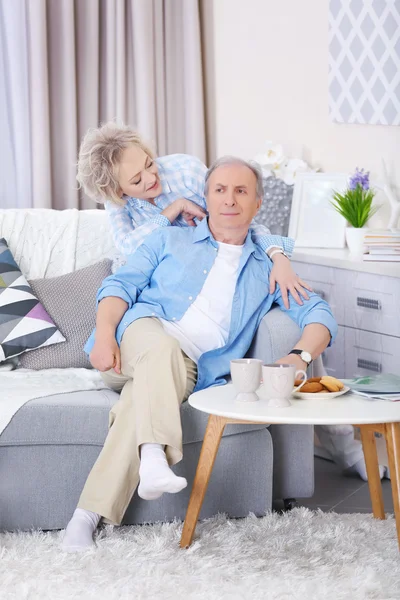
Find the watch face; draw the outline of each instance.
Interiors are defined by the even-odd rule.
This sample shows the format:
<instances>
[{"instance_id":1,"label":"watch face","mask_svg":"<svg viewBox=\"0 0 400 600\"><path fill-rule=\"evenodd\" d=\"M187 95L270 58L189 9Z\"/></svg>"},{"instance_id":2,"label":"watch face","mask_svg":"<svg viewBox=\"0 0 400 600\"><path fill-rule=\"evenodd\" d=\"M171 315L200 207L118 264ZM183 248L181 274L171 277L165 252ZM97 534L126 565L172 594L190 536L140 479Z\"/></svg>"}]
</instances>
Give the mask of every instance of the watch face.
<instances>
[{"instance_id":1,"label":"watch face","mask_svg":"<svg viewBox=\"0 0 400 600\"><path fill-rule=\"evenodd\" d=\"M312 361L312 357L310 353L306 351L302 351L301 355L300 355L302 359L303 360L307 363L310 363Z\"/></svg>"}]
</instances>

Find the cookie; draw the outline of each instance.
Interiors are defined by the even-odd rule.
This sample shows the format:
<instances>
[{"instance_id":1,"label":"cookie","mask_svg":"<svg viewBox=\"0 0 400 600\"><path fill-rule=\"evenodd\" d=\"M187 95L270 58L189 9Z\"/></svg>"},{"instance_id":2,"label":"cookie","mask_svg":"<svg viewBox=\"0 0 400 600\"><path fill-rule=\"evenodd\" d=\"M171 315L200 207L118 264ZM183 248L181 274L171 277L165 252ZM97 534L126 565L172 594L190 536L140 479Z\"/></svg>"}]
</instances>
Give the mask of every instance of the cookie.
<instances>
[{"instance_id":1,"label":"cookie","mask_svg":"<svg viewBox=\"0 0 400 600\"><path fill-rule=\"evenodd\" d=\"M322 376L320 383L331 392L337 392L343 389L344 385L341 381L333 377L329 376L324 376L323 378Z\"/></svg>"},{"instance_id":2,"label":"cookie","mask_svg":"<svg viewBox=\"0 0 400 600\"><path fill-rule=\"evenodd\" d=\"M311 382L307 381L300 389L299 392L310 393L316 393L322 391L323 391L324 387L318 382Z\"/></svg>"},{"instance_id":3,"label":"cookie","mask_svg":"<svg viewBox=\"0 0 400 600\"><path fill-rule=\"evenodd\" d=\"M330 392L330 390L321 383L323 382L320 382L320 385L324 388L321 391L325 393Z\"/></svg>"},{"instance_id":4,"label":"cookie","mask_svg":"<svg viewBox=\"0 0 400 600\"><path fill-rule=\"evenodd\" d=\"M315 382L319 383L321 379L321 377L314 377L306 380L306 383L315 383ZM300 385L303 381L303 379L297 379L296 381L295 379L294 386L296 387Z\"/></svg>"}]
</instances>

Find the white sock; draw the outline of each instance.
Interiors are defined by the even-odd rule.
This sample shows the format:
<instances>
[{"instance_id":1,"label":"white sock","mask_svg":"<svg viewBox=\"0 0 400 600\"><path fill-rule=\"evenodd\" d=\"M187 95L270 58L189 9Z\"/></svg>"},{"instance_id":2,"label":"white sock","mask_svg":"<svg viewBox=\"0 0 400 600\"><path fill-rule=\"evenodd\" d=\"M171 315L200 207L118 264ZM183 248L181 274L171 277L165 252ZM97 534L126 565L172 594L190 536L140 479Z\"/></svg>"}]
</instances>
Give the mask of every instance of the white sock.
<instances>
[{"instance_id":1,"label":"white sock","mask_svg":"<svg viewBox=\"0 0 400 600\"><path fill-rule=\"evenodd\" d=\"M141 459L139 471L140 483L138 489L138 495L145 500L154 500L159 498L164 493L176 493L187 487L187 481L185 478L176 476L169 467L163 447L159 444L151 443L141 444Z\"/></svg>"},{"instance_id":2,"label":"white sock","mask_svg":"<svg viewBox=\"0 0 400 600\"><path fill-rule=\"evenodd\" d=\"M354 472L358 474L363 481L368 481L368 479L365 461L364 459L361 459L346 471L350 473ZM379 465L379 471L381 480L384 476L385 472L385 467L381 465Z\"/></svg>"},{"instance_id":3,"label":"white sock","mask_svg":"<svg viewBox=\"0 0 400 600\"><path fill-rule=\"evenodd\" d=\"M96 513L77 508L67 526L62 543L62 549L67 552L82 552L94 546L93 534L95 532L101 516Z\"/></svg>"}]
</instances>

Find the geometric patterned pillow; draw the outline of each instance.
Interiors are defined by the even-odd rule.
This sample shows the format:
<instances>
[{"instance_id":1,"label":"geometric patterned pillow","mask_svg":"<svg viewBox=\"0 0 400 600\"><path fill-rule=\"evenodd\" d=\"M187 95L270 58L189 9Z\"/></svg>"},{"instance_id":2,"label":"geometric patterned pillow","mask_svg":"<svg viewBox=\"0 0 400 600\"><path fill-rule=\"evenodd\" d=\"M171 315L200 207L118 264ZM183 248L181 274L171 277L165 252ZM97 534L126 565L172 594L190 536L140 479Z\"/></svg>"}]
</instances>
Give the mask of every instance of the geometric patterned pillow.
<instances>
[{"instance_id":1,"label":"geometric patterned pillow","mask_svg":"<svg viewBox=\"0 0 400 600\"><path fill-rule=\"evenodd\" d=\"M26 351L53 344L65 342L65 338L59 331L50 317L33 293L31 288L15 261L5 239L0 239L0 362L21 354Z\"/></svg>"}]
</instances>

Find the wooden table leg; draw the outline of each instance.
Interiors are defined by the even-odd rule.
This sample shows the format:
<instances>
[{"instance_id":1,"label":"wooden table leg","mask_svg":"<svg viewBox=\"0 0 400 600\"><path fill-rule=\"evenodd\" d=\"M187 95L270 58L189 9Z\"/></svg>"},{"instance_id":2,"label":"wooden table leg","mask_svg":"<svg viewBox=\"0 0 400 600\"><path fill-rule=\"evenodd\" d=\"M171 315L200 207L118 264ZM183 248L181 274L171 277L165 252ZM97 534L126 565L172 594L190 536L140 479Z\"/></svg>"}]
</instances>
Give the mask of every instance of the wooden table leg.
<instances>
[{"instance_id":1,"label":"wooden table leg","mask_svg":"<svg viewBox=\"0 0 400 600\"><path fill-rule=\"evenodd\" d=\"M400 550L400 423L388 423L385 428L386 430L385 434L386 440L390 473L392 492L395 517L399 548Z\"/></svg>"},{"instance_id":2,"label":"wooden table leg","mask_svg":"<svg viewBox=\"0 0 400 600\"><path fill-rule=\"evenodd\" d=\"M189 547L193 540L195 529L203 502L221 439L227 419L220 416L210 415L207 426L198 464L191 494L183 528L180 544L181 548L185 548Z\"/></svg>"},{"instance_id":3,"label":"wooden table leg","mask_svg":"<svg viewBox=\"0 0 400 600\"><path fill-rule=\"evenodd\" d=\"M375 436L373 426L367 426L360 425L361 437L363 449L367 472L369 489L374 518L385 519L385 515L381 482Z\"/></svg>"}]
</instances>

